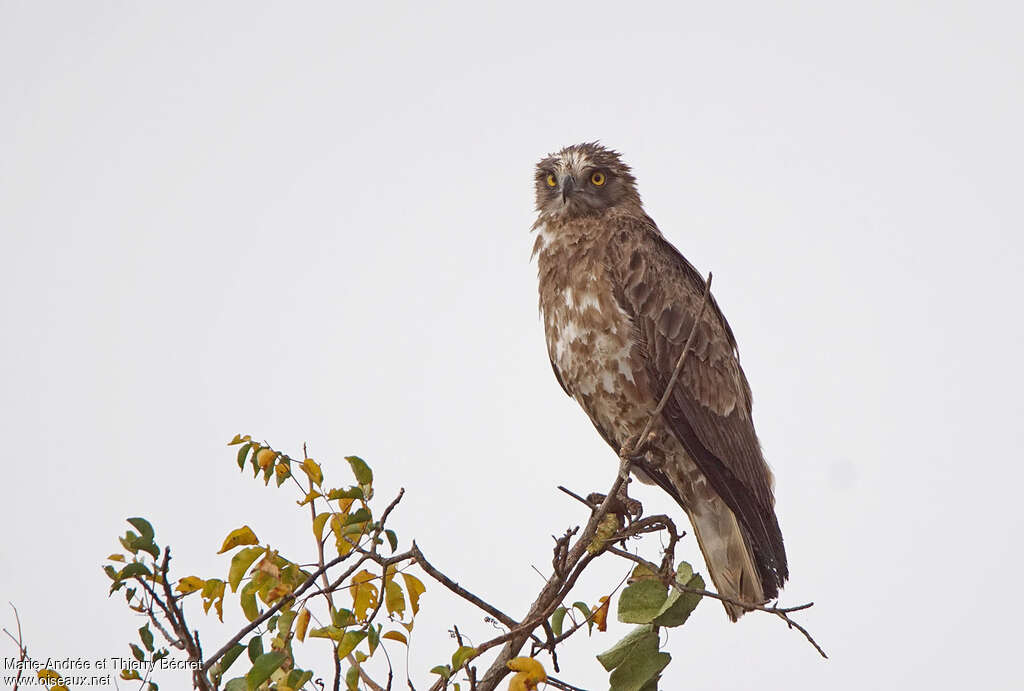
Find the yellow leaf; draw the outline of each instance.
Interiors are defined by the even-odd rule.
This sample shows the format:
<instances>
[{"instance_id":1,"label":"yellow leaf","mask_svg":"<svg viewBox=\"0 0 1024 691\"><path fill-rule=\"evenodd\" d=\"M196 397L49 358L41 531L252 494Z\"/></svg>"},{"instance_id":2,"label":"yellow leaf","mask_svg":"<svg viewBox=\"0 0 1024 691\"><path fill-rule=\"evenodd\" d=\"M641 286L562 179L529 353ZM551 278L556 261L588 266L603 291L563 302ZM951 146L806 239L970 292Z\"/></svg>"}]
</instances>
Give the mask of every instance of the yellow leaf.
<instances>
[{"instance_id":1,"label":"yellow leaf","mask_svg":"<svg viewBox=\"0 0 1024 691\"><path fill-rule=\"evenodd\" d=\"M300 642L304 640L310 619L311 615L309 609L303 608L300 612L297 618L295 632L297 637Z\"/></svg>"},{"instance_id":2,"label":"yellow leaf","mask_svg":"<svg viewBox=\"0 0 1024 691\"><path fill-rule=\"evenodd\" d=\"M37 672L37 678L44 680L55 680L60 678L60 675L54 671L49 669L42 669Z\"/></svg>"},{"instance_id":3,"label":"yellow leaf","mask_svg":"<svg viewBox=\"0 0 1024 691\"><path fill-rule=\"evenodd\" d=\"M405 611L405 598L401 587L393 580L388 580L385 585L385 605L389 615L397 614L401 617Z\"/></svg>"},{"instance_id":4,"label":"yellow leaf","mask_svg":"<svg viewBox=\"0 0 1024 691\"><path fill-rule=\"evenodd\" d=\"M381 638L386 639L394 640L402 643L408 646L408 641L406 636L402 633L398 631L389 631L382 634Z\"/></svg>"},{"instance_id":5,"label":"yellow leaf","mask_svg":"<svg viewBox=\"0 0 1024 691\"><path fill-rule=\"evenodd\" d=\"M220 554L242 545L254 545L260 542L250 527L246 525L230 532L224 541L222 547L217 554Z\"/></svg>"},{"instance_id":6,"label":"yellow leaf","mask_svg":"<svg viewBox=\"0 0 1024 691\"><path fill-rule=\"evenodd\" d=\"M124 556L120 554L110 554L107 559L111 561L121 562L125 562L126 560Z\"/></svg>"},{"instance_id":7,"label":"yellow leaf","mask_svg":"<svg viewBox=\"0 0 1024 691\"><path fill-rule=\"evenodd\" d=\"M204 612L208 613L210 606L213 605L220 621L223 621L223 615L222 610L225 591L225 582L219 579L208 579L204 584L201 594L203 600Z\"/></svg>"},{"instance_id":8,"label":"yellow leaf","mask_svg":"<svg viewBox=\"0 0 1024 691\"><path fill-rule=\"evenodd\" d=\"M265 470L271 466L278 459L278 453L268 448L262 448L257 452L256 459L259 468Z\"/></svg>"},{"instance_id":9,"label":"yellow leaf","mask_svg":"<svg viewBox=\"0 0 1024 691\"><path fill-rule=\"evenodd\" d=\"M370 610L377 606L379 595L379 589L371 582L378 577L364 569L352 577L350 590L353 600L353 611L358 621L362 622L366 621Z\"/></svg>"},{"instance_id":10,"label":"yellow leaf","mask_svg":"<svg viewBox=\"0 0 1024 691\"><path fill-rule=\"evenodd\" d=\"M316 515L313 521L313 531L318 541L323 541L323 534L325 523L331 518L331 514L327 512Z\"/></svg>"},{"instance_id":11,"label":"yellow leaf","mask_svg":"<svg viewBox=\"0 0 1024 691\"><path fill-rule=\"evenodd\" d=\"M599 598L599 606L593 611L593 621L600 632L606 631L607 619L610 601L608 596L603 596Z\"/></svg>"},{"instance_id":12,"label":"yellow leaf","mask_svg":"<svg viewBox=\"0 0 1024 691\"><path fill-rule=\"evenodd\" d=\"M269 553L257 563L256 570L266 574L275 580L279 580L281 576L281 569L273 560L274 556L276 556L276 552L272 553Z\"/></svg>"},{"instance_id":13,"label":"yellow leaf","mask_svg":"<svg viewBox=\"0 0 1024 691\"><path fill-rule=\"evenodd\" d=\"M243 436L236 434L233 438L228 444L228 446L240 444L245 443L251 441L251 435L245 435Z\"/></svg>"},{"instance_id":14,"label":"yellow leaf","mask_svg":"<svg viewBox=\"0 0 1024 691\"><path fill-rule=\"evenodd\" d=\"M323 479L322 471L319 465L312 458L305 458L302 463L302 468L309 478L315 485L319 485L322 483Z\"/></svg>"},{"instance_id":15,"label":"yellow leaf","mask_svg":"<svg viewBox=\"0 0 1024 691\"><path fill-rule=\"evenodd\" d=\"M281 461L283 462L279 462L275 468L275 474L280 478L287 478L290 474L290 467L288 463Z\"/></svg>"},{"instance_id":16,"label":"yellow leaf","mask_svg":"<svg viewBox=\"0 0 1024 691\"><path fill-rule=\"evenodd\" d=\"M176 589L179 592L185 594L197 591L203 588L205 584L205 581L195 576L189 576L179 580Z\"/></svg>"},{"instance_id":17,"label":"yellow leaf","mask_svg":"<svg viewBox=\"0 0 1024 691\"><path fill-rule=\"evenodd\" d=\"M425 586L416 576L406 573L402 574L406 586L412 611L414 616L419 612L419 599L421 594L425 592Z\"/></svg>"},{"instance_id":18,"label":"yellow leaf","mask_svg":"<svg viewBox=\"0 0 1024 691\"><path fill-rule=\"evenodd\" d=\"M267 593L265 601L269 604L290 593L293 589L287 584L278 584L271 588Z\"/></svg>"},{"instance_id":19,"label":"yellow leaf","mask_svg":"<svg viewBox=\"0 0 1024 691\"><path fill-rule=\"evenodd\" d=\"M322 496L320 492L314 490L307 493L303 500L296 503L300 506L305 505Z\"/></svg>"},{"instance_id":20,"label":"yellow leaf","mask_svg":"<svg viewBox=\"0 0 1024 691\"><path fill-rule=\"evenodd\" d=\"M509 691L535 691L539 684L547 680L546 673L540 662L528 657L517 657L507 663L508 668L518 673L510 680Z\"/></svg>"}]
</instances>

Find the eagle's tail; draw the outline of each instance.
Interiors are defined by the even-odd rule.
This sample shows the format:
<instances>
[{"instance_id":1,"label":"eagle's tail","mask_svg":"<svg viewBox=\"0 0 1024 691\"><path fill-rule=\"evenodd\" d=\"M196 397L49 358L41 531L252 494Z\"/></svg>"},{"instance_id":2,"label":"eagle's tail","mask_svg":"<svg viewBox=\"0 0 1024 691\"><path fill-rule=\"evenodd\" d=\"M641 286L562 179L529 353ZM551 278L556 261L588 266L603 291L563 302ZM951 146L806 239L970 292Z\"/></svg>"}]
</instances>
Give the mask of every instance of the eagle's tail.
<instances>
[{"instance_id":1,"label":"eagle's tail","mask_svg":"<svg viewBox=\"0 0 1024 691\"><path fill-rule=\"evenodd\" d=\"M678 463L668 465L665 474L656 479L676 500L687 513L712 580L718 593L729 598L758 605L777 595L785 574L777 575L775 571L760 563L755 545L735 513L688 457L684 455L678 458ZM722 601L730 620L735 621L750 609ZM786 556L782 552L783 571Z\"/></svg>"},{"instance_id":2,"label":"eagle's tail","mask_svg":"<svg viewBox=\"0 0 1024 691\"><path fill-rule=\"evenodd\" d=\"M714 585L719 594L744 602L761 605L767 600L755 563L755 557L734 514L724 502L716 496L713 500L698 503L696 508L687 511ZM728 616L734 622L749 609L722 601Z\"/></svg>"}]
</instances>

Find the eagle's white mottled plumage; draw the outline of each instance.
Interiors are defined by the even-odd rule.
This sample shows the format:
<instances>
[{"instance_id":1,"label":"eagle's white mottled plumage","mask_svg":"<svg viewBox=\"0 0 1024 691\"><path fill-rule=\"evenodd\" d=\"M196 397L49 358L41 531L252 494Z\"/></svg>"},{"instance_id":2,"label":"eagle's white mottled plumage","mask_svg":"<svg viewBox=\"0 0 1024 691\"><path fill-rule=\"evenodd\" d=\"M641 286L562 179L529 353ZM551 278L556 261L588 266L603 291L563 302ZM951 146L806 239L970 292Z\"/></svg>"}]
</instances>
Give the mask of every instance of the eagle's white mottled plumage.
<instances>
[{"instance_id":1,"label":"eagle's white mottled plumage","mask_svg":"<svg viewBox=\"0 0 1024 691\"><path fill-rule=\"evenodd\" d=\"M594 143L568 147L538 163L536 182L538 216L534 249L540 280L540 304L551 365L560 384L583 408L601 435L616 451L638 435L663 392L699 309L704 283L693 267L666 241L642 207L633 176L618 154ZM693 349L654 431L656 435L638 464L637 477L663 487L687 512L713 581L722 594L757 605L775 596L788 575L785 552L773 507L772 476L761 454L751 418L750 390L739 364L732 331L714 300L697 325ZM734 621L746 610L726 603L726 611Z\"/></svg>"}]
</instances>

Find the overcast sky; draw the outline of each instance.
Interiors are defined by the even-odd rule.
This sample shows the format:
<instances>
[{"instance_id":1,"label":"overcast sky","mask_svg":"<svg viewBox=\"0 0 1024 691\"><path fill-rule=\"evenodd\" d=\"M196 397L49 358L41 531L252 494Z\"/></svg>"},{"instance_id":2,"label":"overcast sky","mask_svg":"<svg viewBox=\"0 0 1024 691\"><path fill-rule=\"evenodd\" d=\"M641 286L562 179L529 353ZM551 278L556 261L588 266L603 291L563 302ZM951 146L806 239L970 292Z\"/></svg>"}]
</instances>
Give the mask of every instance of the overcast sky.
<instances>
[{"instance_id":1,"label":"overcast sky","mask_svg":"<svg viewBox=\"0 0 1024 691\"><path fill-rule=\"evenodd\" d=\"M5 455L0 602L16 604L34 657L121 657L140 622L108 590L100 566L133 515L146 515L174 550L176 575L225 576L229 559L214 554L227 532L245 522L286 555L311 556L308 521L291 496L239 475L226 441L240 431L299 455L303 441L331 473L344 477L344 454L361 454L375 467L381 497L408 490L394 523L405 541L415 537L435 564L515 617L522 617L550 567L551 536L586 518L556 485L587 493L609 486L617 460L552 378L537 312L535 264L530 264L533 166L546 152L598 138L633 165L647 209L666 235L702 272L713 271L715 292L737 335L754 394L757 429L777 478L777 508L792 568L782 604L817 603L800 617L832 657L828 662L778 620L754 613L731 625L718 605L707 601L666 643L674 658L661 687L707 689L1009 688L1019 678L1022 454L1022 163L1024 159L1021 12L1013 3L682 3L640 10L619 2L466 4L4 2L0 0L0 414ZM419 689L455 646L443 632L454 623L479 643L494 630L429 582L410 662ZM564 680L601 689L608 677L593 658L629 629L617 624L607 634L574 640L560 656ZM575 592L591 603L617 583L627 568L608 557ZM232 633L192 611L211 651ZM681 512L653 488L639 488L647 512ZM300 664L326 666L327 644L317 640L300 651ZM704 569L696 544L686 540L681 553Z\"/></svg>"}]
</instances>

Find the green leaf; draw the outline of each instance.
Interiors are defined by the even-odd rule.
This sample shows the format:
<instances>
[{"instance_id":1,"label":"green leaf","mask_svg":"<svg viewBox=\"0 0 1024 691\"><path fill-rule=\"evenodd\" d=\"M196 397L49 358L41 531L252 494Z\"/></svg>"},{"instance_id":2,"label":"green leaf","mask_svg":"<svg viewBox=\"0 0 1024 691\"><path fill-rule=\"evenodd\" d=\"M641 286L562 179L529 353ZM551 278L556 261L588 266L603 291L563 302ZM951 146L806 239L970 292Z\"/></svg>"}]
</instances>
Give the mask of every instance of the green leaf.
<instances>
[{"instance_id":1,"label":"green leaf","mask_svg":"<svg viewBox=\"0 0 1024 691\"><path fill-rule=\"evenodd\" d=\"M333 640L337 642L341 642L345 634L344 629L331 625L310 630L308 633L308 637L315 638L325 638Z\"/></svg>"},{"instance_id":2,"label":"green leaf","mask_svg":"<svg viewBox=\"0 0 1024 691\"><path fill-rule=\"evenodd\" d=\"M373 655L380 642L380 632L383 626L379 624L376 626L369 626L367 633L367 638L369 654Z\"/></svg>"},{"instance_id":3,"label":"green leaf","mask_svg":"<svg viewBox=\"0 0 1024 691\"><path fill-rule=\"evenodd\" d=\"M224 688L224 691L248 691L248 685L245 677L238 677L240 678L235 678L229 681Z\"/></svg>"},{"instance_id":4,"label":"green leaf","mask_svg":"<svg viewBox=\"0 0 1024 691\"><path fill-rule=\"evenodd\" d=\"M244 470L245 462L247 456L249 452L253 445L251 443L247 443L242 445L239 449L236 460L240 470Z\"/></svg>"},{"instance_id":5,"label":"green leaf","mask_svg":"<svg viewBox=\"0 0 1024 691\"><path fill-rule=\"evenodd\" d=\"M152 541L144 542L140 540L136 542L136 546L139 550L147 552L155 559L159 557L160 551L156 543Z\"/></svg>"},{"instance_id":6,"label":"green leaf","mask_svg":"<svg viewBox=\"0 0 1024 691\"><path fill-rule=\"evenodd\" d=\"M580 611L588 625L588 632L592 630L593 624L593 619L590 607L584 602L578 601L573 603L573 607L579 611Z\"/></svg>"},{"instance_id":7,"label":"green leaf","mask_svg":"<svg viewBox=\"0 0 1024 691\"><path fill-rule=\"evenodd\" d=\"M332 622L335 626L343 628L357 623L354 613L350 610L345 608L340 608L332 612Z\"/></svg>"},{"instance_id":8,"label":"green leaf","mask_svg":"<svg viewBox=\"0 0 1024 691\"><path fill-rule=\"evenodd\" d=\"M657 635L650 624L637 627L607 651L596 656L606 671L611 671L622 663L637 645L648 637L652 637L657 645Z\"/></svg>"},{"instance_id":9,"label":"green leaf","mask_svg":"<svg viewBox=\"0 0 1024 691\"><path fill-rule=\"evenodd\" d=\"M125 537L119 538L119 541L125 549L129 550L133 554L137 554L138 548L135 544L139 537L133 530L126 531Z\"/></svg>"},{"instance_id":10,"label":"green leaf","mask_svg":"<svg viewBox=\"0 0 1024 691\"><path fill-rule=\"evenodd\" d=\"M152 576L151 571L142 562L134 562L125 566L119 573L119 579L124 580L128 578L142 576Z\"/></svg>"},{"instance_id":11,"label":"green leaf","mask_svg":"<svg viewBox=\"0 0 1024 691\"><path fill-rule=\"evenodd\" d=\"M430 670L430 673L438 674L446 681L451 675L452 671L449 665L437 665Z\"/></svg>"},{"instance_id":12,"label":"green leaf","mask_svg":"<svg viewBox=\"0 0 1024 691\"><path fill-rule=\"evenodd\" d=\"M346 489L331 489L326 496L331 500L344 499L364 499L364 492L359 486L354 486Z\"/></svg>"},{"instance_id":13,"label":"green leaf","mask_svg":"<svg viewBox=\"0 0 1024 691\"><path fill-rule=\"evenodd\" d=\"M139 517L132 518L128 518L127 521L140 532L142 540L145 542L149 542L154 539L155 533L151 525L146 519Z\"/></svg>"},{"instance_id":14,"label":"green leaf","mask_svg":"<svg viewBox=\"0 0 1024 691\"><path fill-rule=\"evenodd\" d=\"M214 667L217 678L220 678L246 649L242 644L236 644L224 654Z\"/></svg>"},{"instance_id":15,"label":"green leaf","mask_svg":"<svg viewBox=\"0 0 1024 691\"><path fill-rule=\"evenodd\" d=\"M655 690L658 676L671 659L670 655L658 651L658 635L652 626L648 624L637 628L605 653L597 656L598 661L611 673L610 682L610 691L651 691Z\"/></svg>"},{"instance_id":16,"label":"green leaf","mask_svg":"<svg viewBox=\"0 0 1024 691\"><path fill-rule=\"evenodd\" d=\"M702 599L702 595L694 593L682 592L673 588L669 593L666 602L654 623L659 626L674 627L684 624L690 615ZM676 582L685 587L704 590L705 586L703 579L699 574L694 574L685 561L677 572ZM686 569L681 568L685 565Z\"/></svg>"},{"instance_id":17,"label":"green leaf","mask_svg":"<svg viewBox=\"0 0 1024 691\"><path fill-rule=\"evenodd\" d=\"M110 565L105 565L103 568L104 571L108 576L111 580L115 581L119 580L119 573L117 569Z\"/></svg>"},{"instance_id":18,"label":"green leaf","mask_svg":"<svg viewBox=\"0 0 1024 691\"><path fill-rule=\"evenodd\" d=\"M338 646L338 650L337 654L339 659L344 659L368 634L364 631L347 631Z\"/></svg>"},{"instance_id":19,"label":"green leaf","mask_svg":"<svg viewBox=\"0 0 1024 691\"><path fill-rule=\"evenodd\" d=\"M389 543L392 552L396 552L398 544L397 536L394 530L388 529L384 531Z\"/></svg>"},{"instance_id":20,"label":"green leaf","mask_svg":"<svg viewBox=\"0 0 1024 691\"><path fill-rule=\"evenodd\" d=\"M358 691L359 673L359 669L358 665L351 665L346 673L345 681L346 687L346 691Z\"/></svg>"},{"instance_id":21,"label":"green leaf","mask_svg":"<svg viewBox=\"0 0 1024 691\"><path fill-rule=\"evenodd\" d=\"M471 659L477 655L477 651L476 648L468 646L460 646L452 656L452 669L456 671L460 669Z\"/></svg>"},{"instance_id":22,"label":"green leaf","mask_svg":"<svg viewBox=\"0 0 1024 691\"><path fill-rule=\"evenodd\" d=\"M553 631L556 637L561 635L563 631L563 626L564 618L567 612L566 608L560 605L553 613L550 622Z\"/></svg>"},{"instance_id":23,"label":"green leaf","mask_svg":"<svg viewBox=\"0 0 1024 691\"><path fill-rule=\"evenodd\" d=\"M620 622L645 624L651 622L661 613L667 598L667 589L662 583L652 580L645 580L633 583L623 590L618 602L618 618Z\"/></svg>"},{"instance_id":24,"label":"green leaf","mask_svg":"<svg viewBox=\"0 0 1024 691\"><path fill-rule=\"evenodd\" d=\"M259 657L263 655L263 645L261 637L257 635L251 639L248 645L248 656L251 662L255 662Z\"/></svg>"},{"instance_id":25,"label":"green leaf","mask_svg":"<svg viewBox=\"0 0 1024 691\"><path fill-rule=\"evenodd\" d=\"M345 526L357 523L361 523L371 520L371 513L364 508L359 508L358 510L348 515L344 522Z\"/></svg>"},{"instance_id":26,"label":"green leaf","mask_svg":"<svg viewBox=\"0 0 1024 691\"><path fill-rule=\"evenodd\" d=\"M361 485L371 485L373 480L373 475L372 471L366 463L360 458L356 456L350 456L346 458L350 465L357 481Z\"/></svg>"},{"instance_id":27,"label":"green leaf","mask_svg":"<svg viewBox=\"0 0 1024 691\"><path fill-rule=\"evenodd\" d=\"M259 615L259 608L256 599L256 595L259 589L258 583L255 579L250 581L242 589L240 596L240 605L248 621L254 621Z\"/></svg>"},{"instance_id":28,"label":"green leaf","mask_svg":"<svg viewBox=\"0 0 1024 691\"><path fill-rule=\"evenodd\" d=\"M297 614L296 610L289 610L281 613L277 626L277 630L282 637L283 638L285 634L289 633L294 620Z\"/></svg>"},{"instance_id":29,"label":"green leaf","mask_svg":"<svg viewBox=\"0 0 1024 691\"><path fill-rule=\"evenodd\" d=\"M671 660L670 654L657 651L656 634L654 643L637 650L612 672L610 678L610 691L644 691L657 688L656 683L661 671L668 665Z\"/></svg>"},{"instance_id":30,"label":"green leaf","mask_svg":"<svg viewBox=\"0 0 1024 691\"><path fill-rule=\"evenodd\" d=\"M133 656L140 662L145 660L145 655L141 648L134 644L129 644L132 651Z\"/></svg>"},{"instance_id":31,"label":"green leaf","mask_svg":"<svg viewBox=\"0 0 1024 691\"><path fill-rule=\"evenodd\" d=\"M260 547L248 547L235 554L232 559L229 570L229 582L232 592L236 592L238 587L251 565L259 556L265 552L264 548Z\"/></svg>"},{"instance_id":32,"label":"green leaf","mask_svg":"<svg viewBox=\"0 0 1024 691\"><path fill-rule=\"evenodd\" d=\"M154 652L154 644L153 646L154 638L152 632L150 631L148 623L144 626L137 630L146 649L150 652Z\"/></svg>"},{"instance_id":33,"label":"green leaf","mask_svg":"<svg viewBox=\"0 0 1024 691\"><path fill-rule=\"evenodd\" d=\"M293 689L299 689L307 683L313 676L313 671L301 670L296 668L289 673L286 681L286 685Z\"/></svg>"},{"instance_id":34,"label":"green leaf","mask_svg":"<svg viewBox=\"0 0 1024 691\"><path fill-rule=\"evenodd\" d=\"M268 679L281 665L287 657L286 653L279 651L275 651L261 655L253 662L253 666L247 674L246 679L249 689L255 689Z\"/></svg>"}]
</instances>

